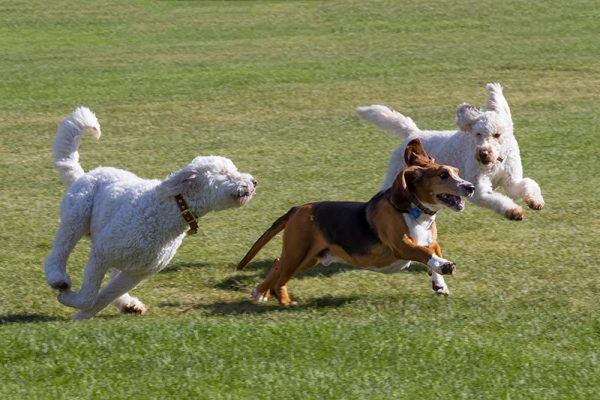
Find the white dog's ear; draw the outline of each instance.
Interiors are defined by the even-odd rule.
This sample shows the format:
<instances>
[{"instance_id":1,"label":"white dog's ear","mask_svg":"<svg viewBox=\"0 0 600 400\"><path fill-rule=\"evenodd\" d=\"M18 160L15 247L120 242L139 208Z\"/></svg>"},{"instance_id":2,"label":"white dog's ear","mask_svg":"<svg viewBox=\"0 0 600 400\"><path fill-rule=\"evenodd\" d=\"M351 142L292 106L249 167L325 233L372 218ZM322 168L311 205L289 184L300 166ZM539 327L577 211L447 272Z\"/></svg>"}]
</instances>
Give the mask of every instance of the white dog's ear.
<instances>
[{"instance_id":1,"label":"white dog's ear","mask_svg":"<svg viewBox=\"0 0 600 400\"><path fill-rule=\"evenodd\" d=\"M191 184L198 175L197 171L192 168L188 166L172 174L160 184L157 188L159 195L164 197L173 196L180 194L186 190Z\"/></svg>"},{"instance_id":2,"label":"white dog's ear","mask_svg":"<svg viewBox=\"0 0 600 400\"><path fill-rule=\"evenodd\" d=\"M465 103L461 103L458 107L456 111L456 122L459 129L464 132L470 132L474 124L477 120L482 114L482 110L478 107Z\"/></svg>"},{"instance_id":3,"label":"white dog's ear","mask_svg":"<svg viewBox=\"0 0 600 400\"><path fill-rule=\"evenodd\" d=\"M489 83L485 86L488 92L488 97L486 107L489 111L494 111L500 114L505 114L510 120L511 116L511 112L507 102L503 94L503 90L502 86L498 83Z\"/></svg>"}]
</instances>

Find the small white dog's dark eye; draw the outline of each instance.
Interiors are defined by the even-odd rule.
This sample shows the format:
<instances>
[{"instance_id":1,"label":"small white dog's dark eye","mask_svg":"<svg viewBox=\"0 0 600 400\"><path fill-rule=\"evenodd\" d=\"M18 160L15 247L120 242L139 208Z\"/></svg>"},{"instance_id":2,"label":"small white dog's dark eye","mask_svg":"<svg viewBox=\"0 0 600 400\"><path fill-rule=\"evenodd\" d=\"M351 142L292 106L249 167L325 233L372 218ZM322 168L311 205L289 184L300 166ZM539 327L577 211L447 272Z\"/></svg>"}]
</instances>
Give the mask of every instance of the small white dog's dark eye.
<instances>
[{"instance_id":1,"label":"small white dog's dark eye","mask_svg":"<svg viewBox=\"0 0 600 400\"><path fill-rule=\"evenodd\" d=\"M497 139L501 136L500 133L497 133L492 136Z\"/></svg>"},{"instance_id":2,"label":"small white dog's dark eye","mask_svg":"<svg viewBox=\"0 0 600 400\"><path fill-rule=\"evenodd\" d=\"M449 175L446 171L442 171L439 175L440 178L442 179L446 179L450 176Z\"/></svg>"},{"instance_id":3,"label":"small white dog's dark eye","mask_svg":"<svg viewBox=\"0 0 600 400\"><path fill-rule=\"evenodd\" d=\"M481 137L482 134L480 133L476 133L476 134L477 137Z\"/></svg>"}]
</instances>

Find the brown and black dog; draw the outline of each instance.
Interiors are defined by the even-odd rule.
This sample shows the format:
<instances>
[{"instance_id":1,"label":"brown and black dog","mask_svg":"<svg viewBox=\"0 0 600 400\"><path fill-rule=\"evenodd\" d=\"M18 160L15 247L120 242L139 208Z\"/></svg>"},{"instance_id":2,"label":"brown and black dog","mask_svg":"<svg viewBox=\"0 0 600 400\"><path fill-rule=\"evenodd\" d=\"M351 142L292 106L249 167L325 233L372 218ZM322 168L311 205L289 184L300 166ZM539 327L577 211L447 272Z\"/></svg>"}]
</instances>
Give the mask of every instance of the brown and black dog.
<instances>
[{"instance_id":1,"label":"brown and black dog","mask_svg":"<svg viewBox=\"0 0 600 400\"><path fill-rule=\"evenodd\" d=\"M429 266L434 290L439 293L448 294L448 289L440 274L452 274L455 264L442 258L435 223L435 213L445 207L461 212L465 208L460 196L471 196L475 191L474 185L460 178L457 169L449 166L437 164L426 153L419 140L415 139L408 144L404 155L407 167L400 171L391 188L377 194L367 202L316 202L294 207L275 221L271 227L258 239L237 266L238 271L243 269L253 258L276 234L284 229L282 255L274 261L273 266L263 282L252 291L252 298L259 302L266 301L270 293L283 305L294 304L287 293L287 282L296 272L305 270L320 262L326 265L336 260L356 266L379 268L389 266L401 260L417 261Z\"/></svg>"}]
</instances>

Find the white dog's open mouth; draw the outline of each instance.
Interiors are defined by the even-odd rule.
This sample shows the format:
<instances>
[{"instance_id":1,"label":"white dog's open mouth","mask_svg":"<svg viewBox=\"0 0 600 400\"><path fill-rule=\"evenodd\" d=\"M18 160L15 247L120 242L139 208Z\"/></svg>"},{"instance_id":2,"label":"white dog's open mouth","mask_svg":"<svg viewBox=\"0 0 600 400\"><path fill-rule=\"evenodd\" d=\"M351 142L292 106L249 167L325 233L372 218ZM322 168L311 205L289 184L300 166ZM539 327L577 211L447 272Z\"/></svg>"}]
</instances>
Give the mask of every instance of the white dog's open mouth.
<instances>
[{"instance_id":1,"label":"white dog's open mouth","mask_svg":"<svg viewBox=\"0 0 600 400\"><path fill-rule=\"evenodd\" d=\"M461 197L454 195L443 193L436 196L439 201L452 210L460 212L465 209L465 204Z\"/></svg>"},{"instance_id":2,"label":"white dog's open mouth","mask_svg":"<svg viewBox=\"0 0 600 400\"><path fill-rule=\"evenodd\" d=\"M253 191L246 190L239 193L232 195L235 201L241 205L244 205L248 203L251 199L254 193L254 191Z\"/></svg>"}]
</instances>

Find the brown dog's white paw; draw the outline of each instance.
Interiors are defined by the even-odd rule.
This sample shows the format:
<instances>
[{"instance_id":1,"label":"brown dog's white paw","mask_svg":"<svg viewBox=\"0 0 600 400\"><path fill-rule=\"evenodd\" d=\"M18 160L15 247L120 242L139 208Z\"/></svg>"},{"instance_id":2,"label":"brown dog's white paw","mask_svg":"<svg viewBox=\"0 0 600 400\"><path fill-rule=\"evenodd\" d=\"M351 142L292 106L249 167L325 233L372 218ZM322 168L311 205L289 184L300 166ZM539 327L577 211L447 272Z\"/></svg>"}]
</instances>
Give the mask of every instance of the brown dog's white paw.
<instances>
[{"instance_id":1,"label":"brown dog's white paw","mask_svg":"<svg viewBox=\"0 0 600 400\"><path fill-rule=\"evenodd\" d=\"M434 272L441 275L453 274L456 268L455 263L437 256L437 255L433 254L427 263L427 264L431 269Z\"/></svg>"},{"instance_id":2,"label":"brown dog's white paw","mask_svg":"<svg viewBox=\"0 0 600 400\"><path fill-rule=\"evenodd\" d=\"M514 220L519 221L523 219L524 215L524 211L521 207L517 207L506 211L505 214L506 218L510 220Z\"/></svg>"},{"instance_id":3,"label":"brown dog's white paw","mask_svg":"<svg viewBox=\"0 0 600 400\"><path fill-rule=\"evenodd\" d=\"M437 282L432 281L432 288L435 293L439 295L448 295L451 293L450 292L447 286L443 285L444 286L435 283Z\"/></svg>"},{"instance_id":4,"label":"brown dog's white paw","mask_svg":"<svg viewBox=\"0 0 600 400\"><path fill-rule=\"evenodd\" d=\"M258 292L256 289L257 288L253 288L251 293L251 297L254 302L259 303L263 303L267 301L268 300L268 296Z\"/></svg>"},{"instance_id":5,"label":"brown dog's white paw","mask_svg":"<svg viewBox=\"0 0 600 400\"><path fill-rule=\"evenodd\" d=\"M456 269L456 265L452 262L449 262L449 261L440 266L440 274L445 275L449 275L454 274L454 273Z\"/></svg>"}]
</instances>

